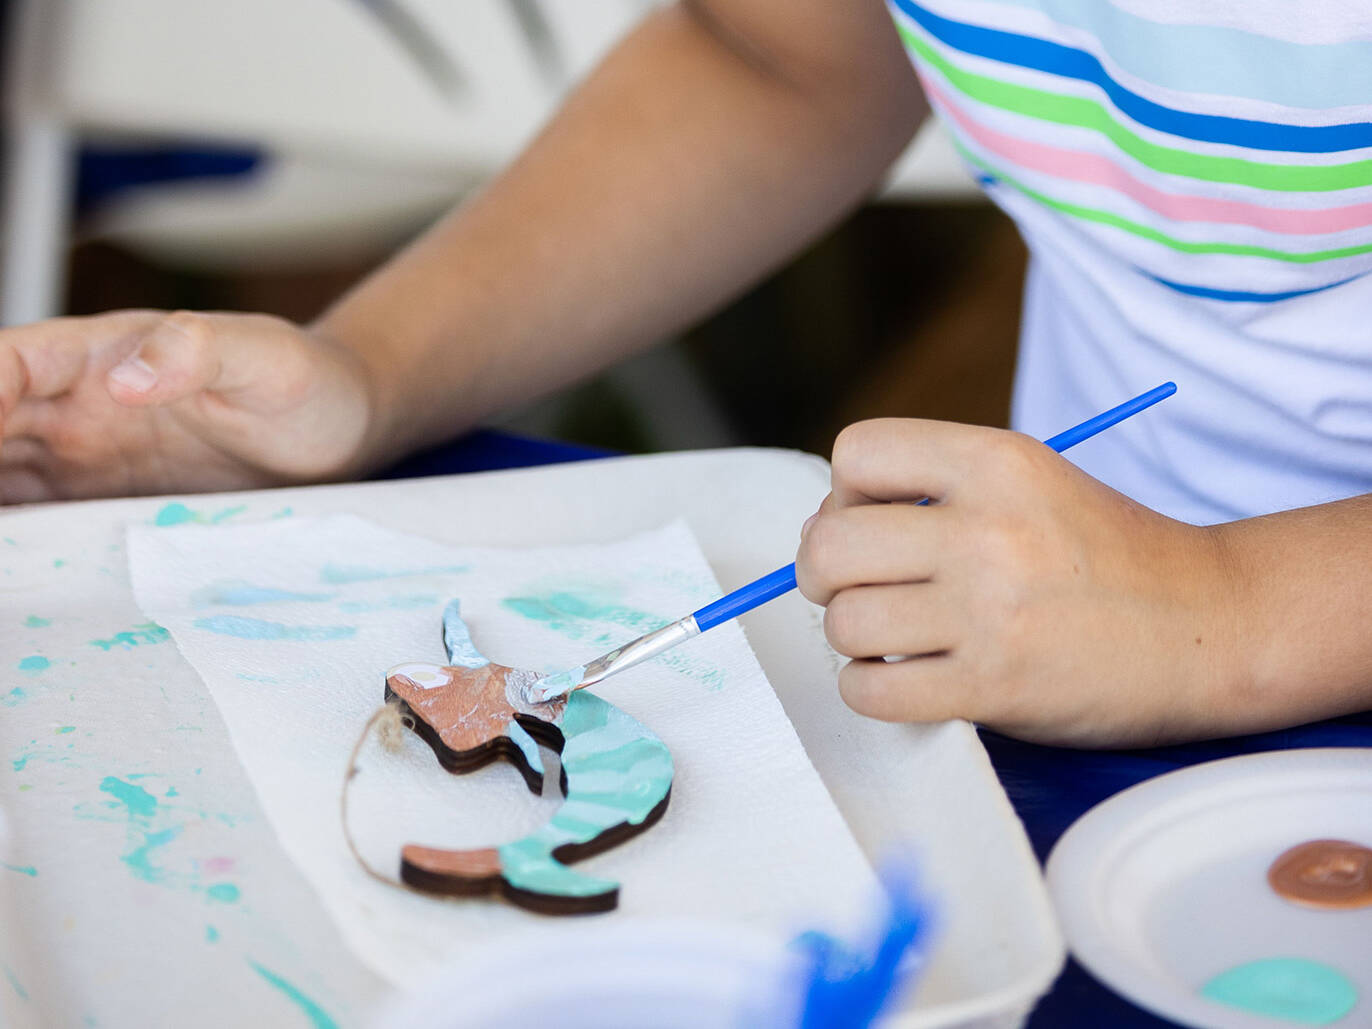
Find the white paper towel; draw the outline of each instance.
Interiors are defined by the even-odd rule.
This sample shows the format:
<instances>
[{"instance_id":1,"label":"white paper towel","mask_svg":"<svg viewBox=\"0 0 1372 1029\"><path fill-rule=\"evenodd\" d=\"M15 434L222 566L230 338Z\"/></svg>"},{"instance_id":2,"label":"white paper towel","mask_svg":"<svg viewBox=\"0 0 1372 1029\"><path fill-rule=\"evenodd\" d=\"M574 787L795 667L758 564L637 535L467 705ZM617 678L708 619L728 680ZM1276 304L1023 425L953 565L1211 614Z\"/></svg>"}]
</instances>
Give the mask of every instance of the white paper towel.
<instances>
[{"instance_id":1,"label":"white paper towel","mask_svg":"<svg viewBox=\"0 0 1372 1029\"><path fill-rule=\"evenodd\" d=\"M137 603L173 640L206 682L283 847L315 886L353 951L388 978L408 985L491 938L541 924L538 917L493 900L444 901L399 891L366 877L346 849L339 817L339 792L348 753L365 719L381 701L385 669L406 660L443 661L440 610L458 596L478 647L495 662L544 671L571 666L716 597L719 588L688 529L680 523L617 543L529 549L456 548L386 530L351 515L244 525L130 529L130 560ZM814 925L843 926L870 906L875 887L869 867L812 767L737 625L727 624L667 656L599 685L595 691L648 726L668 744L677 766L672 801L661 824L583 865L586 872L622 883L617 915L715 917L788 932ZM411 738L403 756L380 762L368 753L352 823L370 862L398 864L398 843L408 841L447 846L495 844L526 832L550 816L556 801L530 796L515 770L502 762L460 778L441 771L427 747Z\"/></svg>"}]
</instances>

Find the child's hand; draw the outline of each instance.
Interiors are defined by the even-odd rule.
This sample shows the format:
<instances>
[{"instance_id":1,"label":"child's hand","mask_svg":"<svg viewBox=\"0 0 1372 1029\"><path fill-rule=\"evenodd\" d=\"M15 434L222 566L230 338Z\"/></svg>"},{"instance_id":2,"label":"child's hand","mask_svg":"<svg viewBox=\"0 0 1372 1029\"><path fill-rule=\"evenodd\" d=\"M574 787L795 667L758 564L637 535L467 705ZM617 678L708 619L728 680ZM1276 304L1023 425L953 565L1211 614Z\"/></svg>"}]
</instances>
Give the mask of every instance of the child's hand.
<instances>
[{"instance_id":1,"label":"child's hand","mask_svg":"<svg viewBox=\"0 0 1372 1029\"><path fill-rule=\"evenodd\" d=\"M958 717L1039 742L1103 746L1150 743L1225 732L1232 701L1235 640L1231 577L1222 532L1172 521L1116 493L1033 439L1010 432L929 421L886 419L852 425L835 441L832 492L805 530L797 561L798 586L809 600L826 606L825 632L835 649L854 660L841 671L839 686L846 703L861 713L888 720L929 721ZM897 663L880 660L887 656L920 655Z\"/></svg>"},{"instance_id":2,"label":"child's hand","mask_svg":"<svg viewBox=\"0 0 1372 1029\"><path fill-rule=\"evenodd\" d=\"M64 318L0 331L0 503L107 495L231 489L329 478L352 472L372 417L372 401L363 365L345 350L286 322L265 316L128 311L88 318Z\"/></svg>"}]
</instances>

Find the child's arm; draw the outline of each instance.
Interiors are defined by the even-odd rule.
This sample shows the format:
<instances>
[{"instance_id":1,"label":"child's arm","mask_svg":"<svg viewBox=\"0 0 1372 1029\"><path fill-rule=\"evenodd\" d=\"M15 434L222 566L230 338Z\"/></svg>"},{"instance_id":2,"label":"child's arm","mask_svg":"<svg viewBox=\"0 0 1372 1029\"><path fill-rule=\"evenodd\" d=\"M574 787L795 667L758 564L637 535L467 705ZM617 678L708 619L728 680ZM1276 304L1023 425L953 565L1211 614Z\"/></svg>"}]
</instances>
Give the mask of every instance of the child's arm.
<instances>
[{"instance_id":1,"label":"child's arm","mask_svg":"<svg viewBox=\"0 0 1372 1029\"><path fill-rule=\"evenodd\" d=\"M964 717L1029 740L1081 746L1138 745L1264 730L1372 708L1372 496L1204 528L1167 519L1108 488L1037 442L1016 433L936 422L888 419L851 426L834 444L833 492L805 530L796 566L800 589L814 602L827 605L824 627L833 647L853 660L840 674L840 690L855 710L885 719L919 721ZM891 664L881 656L927 655ZM925 507L908 503L926 494L937 501Z\"/></svg>"},{"instance_id":2,"label":"child's arm","mask_svg":"<svg viewBox=\"0 0 1372 1029\"><path fill-rule=\"evenodd\" d=\"M922 96L881 2L690 0L653 15L612 53L525 154L489 188L364 282L309 329L235 316L133 314L56 322L0 332L0 407L6 442L0 453L0 499L202 488L343 476L375 467L416 446L452 435L503 405L554 389L677 329L761 276L862 197L907 141L925 112Z\"/></svg>"}]
</instances>

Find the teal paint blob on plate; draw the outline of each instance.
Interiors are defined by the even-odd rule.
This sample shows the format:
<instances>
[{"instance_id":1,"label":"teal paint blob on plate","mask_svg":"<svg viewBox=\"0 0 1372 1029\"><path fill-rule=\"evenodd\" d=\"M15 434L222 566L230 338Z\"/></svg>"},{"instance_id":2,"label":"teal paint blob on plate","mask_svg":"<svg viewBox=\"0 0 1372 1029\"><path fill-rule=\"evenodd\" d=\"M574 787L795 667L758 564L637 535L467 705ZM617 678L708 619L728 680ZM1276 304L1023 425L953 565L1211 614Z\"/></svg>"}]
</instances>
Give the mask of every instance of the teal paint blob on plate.
<instances>
[{"instance_id":1,"label":"teal paint blob on plate","mask_svg":"<svg viewBox=\"0 0 1372 1029\"><path fill-rule=\"evenodd\" d=\"M30 628L40 628L49 626L52 620L36 615L30 614L25 621L25 625Z\"/></svg>"},{"instance_id":2,"label":"teal paint blob on plate","mask_svg":"<svg viewBox=\"0 0 1372 1029\"><path fill-rule=\"evenodd\" d=\"M141 787L124 781L114 776L108 776L100 782L99 790L111 795L126 806L131 817L137 816L148 817L156 812L158 805L157 799Z\"/></svg>"},{"instance_id":3,"label":"teal paint blob on plate","mask_svg":"<svg viewBox=\"0 0 1372 1029\"><path fill-rule=\"evenodd\" d=\"M1201 995L1218 1003L1263 1016L1277 1018L1304 1025L1324 1026L1334 1023L1352 1011L1359 999L1356 989L1347 977L1332 967L1315 961L1298 958L1271 958L1239 965L1216 976L1200 988Z\"/></svg>"},{"instance_id":4,"label":"teal paint blob on plate","mask_svg":"<svg viewBox=\"0 0 1372 1029\"><path fill-rule=\"evenodd\" d=\"M206 942L213 943L217 942L220 937L219 931L212 925L206 925Z\"/></svg>"},{"instance_id":5,"label":"teal paint blob on plate","mask_svg":"<svg viewBox=\"0 0 1372 1029\"><path fill-rule=\"evenodd\" d=\"M240 897L240 889L232 883L217 883L207 888L206 893L211 900L226 903L236 902Z\"/></svg>"},{"instance_id":6,"label":"teal paint blob on plate","mask_svg":"<svg viewBox=\"0 0 1372 1029\"><path fill-rule=\"evenodd\" d=\"M22 658L17 665L19 670L28 674L37 674L49 668L51 664L49 659L40 655L33 655Z\"/></svg>"}]
</instances>

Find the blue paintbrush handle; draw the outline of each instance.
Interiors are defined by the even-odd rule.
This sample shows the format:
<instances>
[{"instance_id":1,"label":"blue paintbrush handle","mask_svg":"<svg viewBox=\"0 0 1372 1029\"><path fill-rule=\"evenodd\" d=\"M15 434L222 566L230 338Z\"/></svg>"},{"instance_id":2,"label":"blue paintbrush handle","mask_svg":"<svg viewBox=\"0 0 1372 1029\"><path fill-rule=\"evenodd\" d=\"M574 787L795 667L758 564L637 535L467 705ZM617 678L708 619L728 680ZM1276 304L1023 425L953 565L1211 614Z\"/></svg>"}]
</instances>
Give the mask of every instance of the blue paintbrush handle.
<instances>
[{"instance_id":1,"label":"blue paintbrush handle","mask_svg":"<svg viewBox=\"0 0 1372 1029\"><path fill-rule=\"evenodd\" d=\"M693 616L701 632L742 614L797 587L793 563L756 580L696 611ZM1166 398L1177 392L1175 383L1167 382L1044 441L1047 446L1060 453Z\"/></svg>"}]
</instances>

